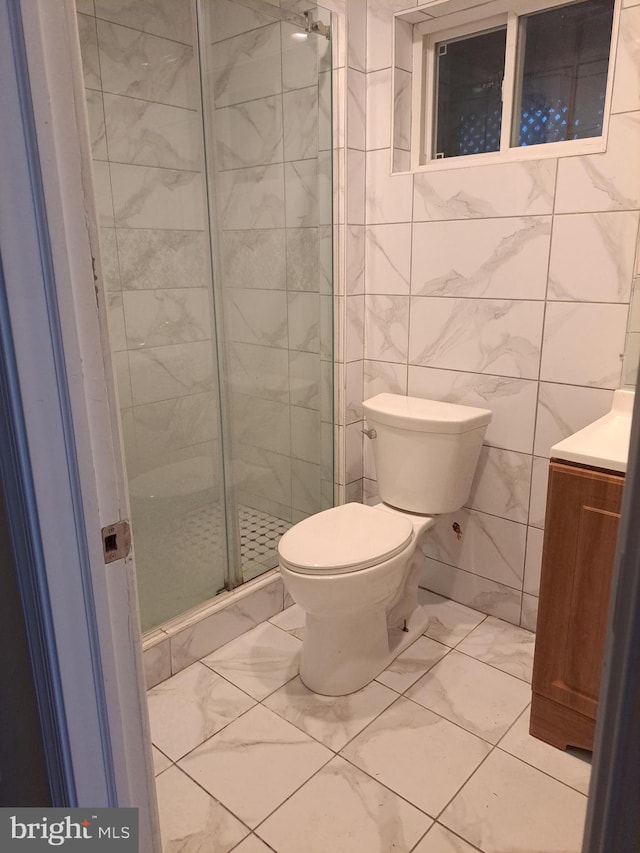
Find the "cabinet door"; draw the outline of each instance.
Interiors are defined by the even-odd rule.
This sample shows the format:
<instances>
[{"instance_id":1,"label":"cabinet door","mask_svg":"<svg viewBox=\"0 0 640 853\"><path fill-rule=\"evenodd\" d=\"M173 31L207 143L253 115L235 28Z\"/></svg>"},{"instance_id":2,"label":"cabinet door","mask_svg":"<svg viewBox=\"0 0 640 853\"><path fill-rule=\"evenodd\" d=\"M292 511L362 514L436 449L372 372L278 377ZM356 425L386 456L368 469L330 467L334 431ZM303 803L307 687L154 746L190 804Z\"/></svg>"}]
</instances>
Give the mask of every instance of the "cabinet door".
<instances>
[{"instance_id":1,"label":"cabinet door","mask_svg":"<svg viewBox=\"0 0 640 853\"><path fill-rule=\"evenodd\" d=\"M550 471L533 683L533 691L595 721L602 663L609 597L624 479L620 476L551 462Z\"/></svg>"}]
</instances>

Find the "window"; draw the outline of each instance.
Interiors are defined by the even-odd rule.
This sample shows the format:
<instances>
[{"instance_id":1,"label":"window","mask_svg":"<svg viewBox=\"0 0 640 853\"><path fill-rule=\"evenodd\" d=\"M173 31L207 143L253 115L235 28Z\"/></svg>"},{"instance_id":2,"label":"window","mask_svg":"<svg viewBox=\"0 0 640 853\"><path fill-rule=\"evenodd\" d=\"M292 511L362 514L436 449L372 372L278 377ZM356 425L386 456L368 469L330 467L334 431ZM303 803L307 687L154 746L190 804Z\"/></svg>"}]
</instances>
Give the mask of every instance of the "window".
<instances>
[{"instance_id":1,"label":"window","mask_svg":"<svg viewBox=\"0 0 640 853\"><path fill-rule=\"evenodd\" d=\"M526 157L522 150L534 146L555 146L542 156L577 153L575 142L594 139L601 146L605 122L611 42L615 0L581 0L561 4L556 0L494 0L481 5L483 18L478 20L476 7L460 13L460 4L435 1L413 12L414 80L424 81L418 100L414 97L414 113L418 102L421 120L413 123L412 167L430 165L440 160L481 155L483 160L509 156ZM593 142L580 150L595 150ZM447 5L454 11L447 15Z\"/></svg>"}]
</instances>

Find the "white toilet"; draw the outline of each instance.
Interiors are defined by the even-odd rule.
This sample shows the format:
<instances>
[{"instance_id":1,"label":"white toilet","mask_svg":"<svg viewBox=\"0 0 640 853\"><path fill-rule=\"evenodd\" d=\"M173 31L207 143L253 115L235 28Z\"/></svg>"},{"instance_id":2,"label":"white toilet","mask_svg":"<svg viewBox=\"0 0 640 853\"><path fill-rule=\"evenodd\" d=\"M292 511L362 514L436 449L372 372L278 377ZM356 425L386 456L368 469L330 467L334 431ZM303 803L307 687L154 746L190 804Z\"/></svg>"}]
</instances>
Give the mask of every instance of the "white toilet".
<instances>
[{"instance_id":1,"label":"white toilet","mask_svg":"<svg viewBox=\"0 0 640 853\"><path fill-rule=\"evenodd\" d=\"M363 402L373 448L381 503L373 507L352 503L326 510L299 522L283 535L279 543L280 570L286 589L306 614L306 628L303 642L300 677L311 691L327 695L345 695L365 686L426 629L428 619L416 596L424 557L419 544L423 533L436 522L431 516L456 511L467 500L486 428L492 416L489 410L386 393Z\"/></svg>"}]
</instances>

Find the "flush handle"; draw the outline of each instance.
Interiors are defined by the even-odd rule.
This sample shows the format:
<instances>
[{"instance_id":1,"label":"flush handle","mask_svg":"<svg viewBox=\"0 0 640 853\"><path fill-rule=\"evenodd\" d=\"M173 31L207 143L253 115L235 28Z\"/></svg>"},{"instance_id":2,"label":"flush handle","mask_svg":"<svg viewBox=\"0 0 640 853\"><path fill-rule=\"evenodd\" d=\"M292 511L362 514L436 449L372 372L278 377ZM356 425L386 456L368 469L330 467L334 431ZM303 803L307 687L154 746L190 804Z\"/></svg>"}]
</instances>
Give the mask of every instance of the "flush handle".
<instances>
[{"instance_id":1,"label":"flush handle","mask_svg":"<svg viewBox=\"0 0 640 853\"><path fill-rule=\"evenodd\" d=\"M375 429L371 428L369 429L364 429L360 430L370 439L373 439L377 438L377 433Z\"/></svg>"}]
</instances>

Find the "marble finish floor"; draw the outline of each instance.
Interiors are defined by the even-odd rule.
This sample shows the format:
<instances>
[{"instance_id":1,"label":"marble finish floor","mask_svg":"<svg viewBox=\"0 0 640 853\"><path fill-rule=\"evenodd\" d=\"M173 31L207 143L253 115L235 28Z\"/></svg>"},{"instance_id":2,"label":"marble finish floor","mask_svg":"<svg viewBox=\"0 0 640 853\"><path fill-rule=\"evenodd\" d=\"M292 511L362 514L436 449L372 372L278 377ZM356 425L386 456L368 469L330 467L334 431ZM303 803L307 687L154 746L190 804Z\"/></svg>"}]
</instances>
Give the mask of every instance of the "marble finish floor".
<instances>
[{"instance_id":1,"label":"marble finish floor","mask_svg":"<svg viewBox=\"0 0 640 853\"><path fill-rule=\"evenodd\" d=\"M351 696L332 698L311 694L297 677L304 619L295 605L150 690L148 696L164 853L390 853L516 853L580 853L590 766L582 757L558 751L527 734L534 634L427 592L421 594L431 617L427 631L372 683Z\"/></svg>"}]
</instances>

